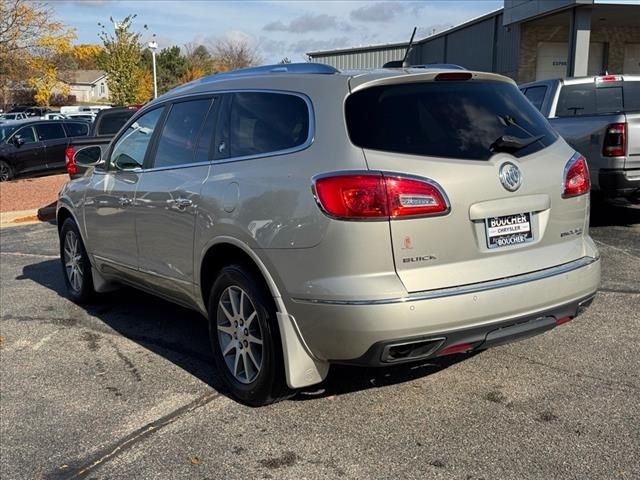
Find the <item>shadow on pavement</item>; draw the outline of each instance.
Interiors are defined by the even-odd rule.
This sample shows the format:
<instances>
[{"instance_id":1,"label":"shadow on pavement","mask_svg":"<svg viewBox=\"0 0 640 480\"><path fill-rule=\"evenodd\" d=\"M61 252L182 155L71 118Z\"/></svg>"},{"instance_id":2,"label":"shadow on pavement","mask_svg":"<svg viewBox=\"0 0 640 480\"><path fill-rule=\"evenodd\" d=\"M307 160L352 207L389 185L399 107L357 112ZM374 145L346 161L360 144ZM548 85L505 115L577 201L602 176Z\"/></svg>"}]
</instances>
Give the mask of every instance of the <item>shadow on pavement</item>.
<instances>
[{"instance_id":1,"label":"shadow on pavement","mask_svg":"<svg viewBox=\"0 0 640 480\"><path fill-rule=\"evenodd\" d=\"M123 336L173 363L224 394L226 389L215 368L209 342L207 321L197 313L129 287L123 287L116 291L100 295L94 303L83 307L86 312ZM414 380L440 371L471 356L469 355L454 355L415 364L407 364L381 368L367 368L336 365L332 367L329 375L324 383L304 389L292 399L297 400L307 400L396 384ZM23 274L16 280L31 280L66 298L66 289L58 259L23 266ZM77 318L65 319L66 324L95 330L95 322L79 314Z\"/></svg>"},{"instance_id":2,"label":"shadow on pavement","mask_svg":"<svg viewBox=\"0 0 640 480\"><path fill-rule=\"evenodd\" d=\"M590 227L624 226L627 227L640 224L640 205L635 206L613 203L600 200L596 201L592 201L591 210Z\"/></svg>"}]
</instances>

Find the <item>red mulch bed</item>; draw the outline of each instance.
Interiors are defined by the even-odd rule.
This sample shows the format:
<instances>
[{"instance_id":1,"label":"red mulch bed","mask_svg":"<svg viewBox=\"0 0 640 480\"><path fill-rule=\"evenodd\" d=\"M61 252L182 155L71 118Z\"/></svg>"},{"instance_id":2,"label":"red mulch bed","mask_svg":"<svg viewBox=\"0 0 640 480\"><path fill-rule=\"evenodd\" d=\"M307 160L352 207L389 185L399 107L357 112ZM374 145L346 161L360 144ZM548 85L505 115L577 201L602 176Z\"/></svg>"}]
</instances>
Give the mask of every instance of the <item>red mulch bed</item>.
<instances>
[{"instance_id":1,"label":"red mulch bed","mask_svg":"<svg viewBox=\"0 0 640 480\"><path fill-rule=\"evenodd\" d=\"M0 212L5 212L18 211L42 208L56 201L61 188L69 179L67 174L56 175L36 178L19 179L0 183Z\"/></svg>"}]
</instances>

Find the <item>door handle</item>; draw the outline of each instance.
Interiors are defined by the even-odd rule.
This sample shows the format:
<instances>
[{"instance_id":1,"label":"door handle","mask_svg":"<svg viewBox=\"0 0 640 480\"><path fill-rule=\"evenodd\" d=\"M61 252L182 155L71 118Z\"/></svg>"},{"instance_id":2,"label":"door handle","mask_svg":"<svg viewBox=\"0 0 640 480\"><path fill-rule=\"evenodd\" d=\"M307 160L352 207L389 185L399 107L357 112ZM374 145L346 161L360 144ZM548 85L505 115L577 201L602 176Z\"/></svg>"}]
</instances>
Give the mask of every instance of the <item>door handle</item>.
<instances>
[{"instance_id":1,"label":"door handle","mask_svg":"<svg viewBox=\"0 0 640 480\"><path fill-rule=\"evenodd\" d=\"M188 207L189 207L193 205L193 201L189 199L182 198L178 198L173 201L173 202L179 210L184 210Z\"/></svg>"},{"instance_id":2,"label":"door handle","mask_svg":"<svg viewBox=\"0 0 640 480\"><path fill-rule=\"evenodd\" d=\"M125 196L119 198L119 204L122 206L129 206L133 203L131 199L129 197Z\"/></svg>"}]
</instances>

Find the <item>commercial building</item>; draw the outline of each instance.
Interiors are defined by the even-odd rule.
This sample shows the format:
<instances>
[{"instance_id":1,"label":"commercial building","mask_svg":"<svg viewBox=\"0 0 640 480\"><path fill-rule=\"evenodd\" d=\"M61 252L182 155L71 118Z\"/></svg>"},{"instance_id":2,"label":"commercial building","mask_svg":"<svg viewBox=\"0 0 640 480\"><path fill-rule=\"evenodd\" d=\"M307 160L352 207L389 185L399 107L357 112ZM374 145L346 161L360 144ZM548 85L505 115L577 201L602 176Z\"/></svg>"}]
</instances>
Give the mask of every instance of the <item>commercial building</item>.
<instances>
[{"instance_id":1,"label":"commercial building","mask_svg":"<svg viewBox=\"0 0 640 480\"><path fill-rule=\"evenodd\" d=\"M453 63L472 70L492 71L512 77L519 83L550 78L599 74L604 72L615 73L640 74L640 0L505 0L503 8L414 42L407 61L413 65L436 63ZM409 42L396 43L307 53L311 61L328 64L341 69L381 67L386 62L403 58ZM407 32L413 26L407 24Z\"/></svg>"}]
</instances>

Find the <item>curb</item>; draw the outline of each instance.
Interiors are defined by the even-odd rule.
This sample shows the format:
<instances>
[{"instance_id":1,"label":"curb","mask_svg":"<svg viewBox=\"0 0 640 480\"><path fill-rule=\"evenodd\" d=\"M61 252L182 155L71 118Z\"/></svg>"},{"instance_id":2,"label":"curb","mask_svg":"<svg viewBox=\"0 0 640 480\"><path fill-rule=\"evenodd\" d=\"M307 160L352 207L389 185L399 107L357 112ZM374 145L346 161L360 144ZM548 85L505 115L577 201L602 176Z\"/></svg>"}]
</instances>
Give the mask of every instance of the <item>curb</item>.
<instances>
[{"instance_id":1,"label":"curb","mask_svg":"<svg viewBox=\"0 0 640 480\"><path fill-rule=\"evenodd\" d=\"M56 202L51 203L39 209L26 210L20 211L4 212L0 213L0 226L3 228L37 223L42 222L50 222L55 221L56 209Z\"/></svg>"}]
</instances>

